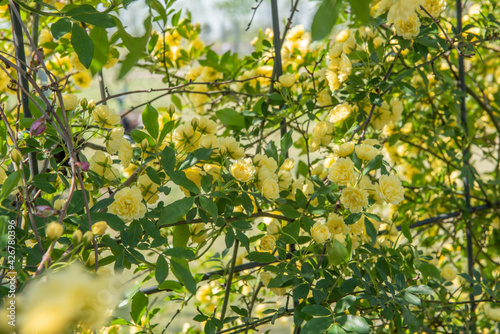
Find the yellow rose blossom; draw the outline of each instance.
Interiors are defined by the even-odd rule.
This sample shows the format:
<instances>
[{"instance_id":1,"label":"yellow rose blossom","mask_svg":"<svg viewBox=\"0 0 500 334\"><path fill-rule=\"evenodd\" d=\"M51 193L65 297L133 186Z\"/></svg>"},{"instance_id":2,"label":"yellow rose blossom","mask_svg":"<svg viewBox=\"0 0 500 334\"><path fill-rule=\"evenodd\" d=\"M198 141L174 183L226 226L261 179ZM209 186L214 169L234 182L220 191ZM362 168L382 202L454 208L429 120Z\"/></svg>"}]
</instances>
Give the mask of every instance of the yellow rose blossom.
<instances>
[{"instance_id":1,"label":"yellow rose blossom","mask_svg":"<svg viewBox=\"0 0 500 334\"><path fill-rule=\"evenodd\" d=\"M320 91L317 96L317 105L320 107L324 107L332 104L332 101L331 96L327 89L324 89Z\"/></svg>"},{"instance_id":2,"label":"yellow rose blossom","mask_svg":"<svg viewBox=\"0 0 500 334\"><path fill-rule=\"evenodd\" d=\"M241 182L247 182L253 179L256 169L252 162L250 158L246 158L248 159L240 159L238 160L229 167L231 175L236 179Z\"/></svg>"},{"instance_id":3,"label":"yellow rose blossom","mask_svg":"<svg viewBox=\"0 0 500 334\"><path fill-rule=\"evenodd\" d=\"M276 179L271 178L268 178L262 182L261 192L264 197L270 200L278 199L279 197L279 185Z\"/></svg>"},{"instance_id":4,"label":"yellow rose blossom","mask_svg":"<svg viewBox=\"0 0 500 334\"><path fill-rule=\"evenodd\" d=\"M286 190L291 186L293 181L293 177L291 173L288 171L284 170L280 170L278 173L278 181L280 189L281 190Z\"/></svg>"},{"instance_id":5,"label":"yellow rose blossom","mask_svg":"<svg viewBox=\"0 0 500 334\"><path fill-rule=\"evenodd\" d=\"M344 143L339 146L336 152L338 156L343 157L345 157L351 154L354 150L354 146L355 146L354 142L346 142L348 143Z\"/></svg>"},{"instance_id":6,"label":"yellow rose blossom","mask_svg":"<svg viewBox=\"0 0 500 334\"><path fill-rule=\"evenodd\" d=\"M110 109L108 106L104 105L97 105L92 112L92 116L95 121L95 122L104 127L112 127L116 125L120 122L120 115L116 114L116 113L114 109Z\"/></svg>"},{"instance_id":7,"label":"yellow rose blossom","mask_svg":"<svg viewBox=\"0 0 500 334\"><path fill-rule=\"evenodd\" d=\"M339 123L345 120L350 116L352 108L350 104L346 102L343 103L338 105L333 108L330 112L327 118L328 121L335 124L335 123Z\"/></svg>"},{"instance_id":8,"label":"yellow rose blossom","mask_svg":"<svg viewBox=\"0 0 500 334\"><path fill-rule=\"evenodd\" d=\"M267 226L267 232L272 235L278 235L281 231L282 226L280 222L276 219L272 219Z\"/></svg>"},{"instance_id":9,"label":"yellow rose blossom","mask_svg":"<svg viewBox=\"0 0 500 334\"><path fill-rule=\"evenodd\" d=\"M87 71L85 71L74 74L72 77L76 85L83 89L86 89L90 87L92 82L92 78L91 74Z\"/></svg>"},{"instance_id":10,"label":"yellow rose blossom","mask_svg":"<svg viewBox=\"0 0 500 334\"><path fill-rule=\"evenodd\" d=\"M158 189L159 185L152 181L147 174L143 174L139 176L138 180L138 184L141 191L142 196L146 201L149 204L153 204L157 202L159 198L158 191Z\"/></svg>"},{"instance_id":11,"label":"yellow rose blossom","mask_svg":"<svg viewBox=\"0 0 500 334\"><path fill-rule=\"evenodd\" d=\"M275 248L276 244L276 238L272 235L265 235L260 241L260 247L262 251L271 251Z\"/></svg>"},{"instance_id":12,"label":"yellow rose blossom","mask_svg":"<svg viewBox=\"0 0 500 334\"><path fill-rule=\"evenodd\" d=\"M330 213L327 220L326 225L328 229L333 236L335 236L338 234L346 235L350 233L351 231L350 227L349 226L345 224L343 217L335 213Z\"/></svg>"},{"instance_id":13,"label":"yellow rose blossom","mask_svg":"<svg viewBox=\"0 0 500 334\"><path fill-rule=\"evenodd\" d=\"M98 222L93 224L92 227L92 233L95 235L104 235L108 227L107 223L104 221L100 221Z\"/></svg>"},{"instance_id":14,"label":"yellow rose blossom","mask_svg":"<svg viewBox=\"0 0 500 334\"><path fill-rule=\"evenodd\" d=\"M202 118L195 117L191 120L191 124L196 130L205 135L210 134L215 134L217 125L215 122L206 117L200 117Z\"/></svg>"},{"instance_id":15,"label":"yellow rose blossom","mask_svg":"<svg viewBox=\"0 0 500 334\"><path fill-rule=\"evenodd\" d=\"M115 201L109 206L108 211L122 219L126 222L130 222L136 219L143 218L146 212L146 206L142 202L143 199L140 188L133 186L129 188L124 188L115 193L114 197Z\"/></svg>"},{"instance_id":16,"label":"yellow rose blossom","mask_svg":"<svg viewBox=\"0 0 500 334\"><path fill-rule=\"evenodd\" d=\"M422 7L426 8L425 9L432 17L437 18L444 9L445 9L446 5L446 0L423 0ZM417 12L423 16L428 16L428 14L418 6L417 8ZM469 8L469 13L471 12Z\"/></svg>"},{"instance_id":17,"label":"yellow rose blossom","mask_svg":"<svg viewBox=\"0 0 500 334\"><path fill-rule=\"evenodd\" d=\"M315 223L311 229L311 235L314 240L318 243L322 243L326 241L330 238L331 234L328 228L325 224L318 222L316 223Z\"/></svg>"},{"instance_id":18,"label":"yellow rose blossom","mask_svg":"<svg viewBox=\"0 0 500 334\"><path fill-rule=\"evenodd\" d=\"M348 187L343 189L341 194L340 201L343 206L351 211L351 213L358 213L362 211L362 209L368 205L368 191L351 187Z\"/></svg>"},{"instance_id":19,"label":"yellow rose blossom","mask_svg":"<svg viewBox=\"0 0 500 334\"><path fill-rule=\"evenodd\" d=\"M295 74L291 73L287 74L285 74L279 77L279 81L283 87L289 88L293 86L295 82Z\"/></svg>"},{"instance_id":20,"label":"yellow rose blossom","mask_svg":"<svg viewBox=\"0 0 500 334\"><path fill-rule=\"evenodd\" d=\"M500 323L500 307L492 307L491 303L487 302L483 304L483 309L485 316L492 320L498 322L496 323Z\"/></svg>"},{"instance_id":21,"label":"yellow rose blossom","mask_svg":"<svg viewBox=\"0 0 500 334\"><path fill-rule=\"evenodd\" d=\"M193 151L198 148L200 144L201 132L197 131L193 128L192 124L185 124L183 125L179 125L174 132L173 139L176 149L181 150L185 150L189 152Z\"/></svg>"},{"instance_id":22,"label":"yellow rose blossom","mask_svg":"<svg viewBox=\"0 0 500 334\"><path fill-rule=\"evenodd\" d=\"M400 203L400 202L404 200L404 189L398 177L394 175L382 175L379 180L379 183L377 189L379 192L381 197L388 203L396 205Z\"/></svg>"},{"instance_id":23,"label":"yellow rose blossom","mask_svg":"<svg viewBox=\"0 0 500 334\"><path fill-rule=\"evenodd\" d=\"M349 28L345 28L336 35L335 41L336 43L343 42L348 38L349 38L350 34L350 30Z\"/></svg>"},{"instance_id":24,"label":"yellow rose blossom","mask_svg":"<svg viewBox=\"0 0 500 334\"><path fill-rule=\"evenodd\" d=\"M198 224L193 224L191 227L191 240L197 244L201 244L206 241L207 237L207 231L205 228L205 224L203 223L196 223Z\"/></svg>"},{"instance_id":25,"label":"yellow rose blossom","mask_svg":"<svg viewBox=\"0 0 500 334\"><path fill-rule=\"evenodd\" d=\"M78 106L79 102L78 98L76 95L72 94L63 94L62 97L64 108L67 111L71 111L75 109ZM58 104L60 105L60 103L58 100Z\"/></svg>"},{"instance_id":26,"label":"yellow rose blossom","mask_svg":"<svg viewBox=\"0 0 500 334\"><path fill-rule=\"evenodd\" d=\"M78 326L89 328L100 328L105 322L120 297L121 293L113 282L117 280L111 275L92 275L79 265L74 264L57 271L51 270L44 274L43 278L29 282L23 292L18 296L16 302L23 306L19 310L16 327L20 333L28 333L47 334L71 332Z\"/></svg>"},{"instance_id":27,"label":"yellow rose blossom","mask_svg":"<svg viewBox=\"0 0 500 334\"><path fill-rule=\"evenodd\" d=\"M123 168L127 168L130 164L131 161L133 157L133 149L131 145L128 140L124 139L123 139L119 150L118 153L118 157L120 160Z\"/></svg>"},{"instance_id":28,"label":"yellow rose blossom","mask_svg":"<svg viewBox=\"0 0 500 334\"><path fill-rule=\"evenodd\" d=\"M415 38L419 34L420 30L420 21L417 15L413 14L413 15L405 17L398 17L394 24L395 29L398 36L402 36L403 38L408 40Z\"/></svg>"},{"instance_id":29,"label":"yellow rose blossom","mask_svg":"<svg viewBox=\"0 0 500 334\"><path fill-rule=\"evenodd\" d=\"M290 171L294 168L295 164L295 162L293 158L286 158L282 165L281 164L280 169L288 171Z\"/></svg>"},{"instance_id":30,"label":"yellow rose blossom","mask_svg":"<svg viewBox=\"0 0 500 334\"><path fill-rule=\"evenodd\" d=\"M329 69L329 70L326 71L326 77L329 87L332 92L334 92L340 88L340 83L338 75L335 71Z\"/></svg>"},{"instance_id":31,"label":"yellow rose blossom","mask_svg":"<svg viewBox=\"0 0 500 334\"><path fill-rule=\"evenodd\" d=\"M356 145L355 150L356 154L361 160L365 161L369 161L376 157L378 153L378 149L370 145L366 144L358 144L360 145Z\"/></svg>"},{"instance_id":32,"label":"yellow rose blossom","mask_svg":"<svg viewBox=\"0 0 500 334\"><path fill-rule=\"evenodd\" d=\"M92 157L89 163L89 170L94 172L103 177L109 180L113 180L117 178L119 174L118 170L112 166L112 159L102 151L96 151Z\"/></svg>"},{"instance_id":33,"label":"yellow rose blossom","mask_svg":"<svg viewBox=\"0 0 500 334\"><path fill-rule=\"evenodd\" d=\"M331 60L340 57L343 51L343 44L341 43L337 43L333 45L329 51L328 56L330 59Z\"/></svg>"},{"instance_id":34,"label":"yellow rose blossom","mask_svg":"<svg viewBox=\"0 0 500 334\"><path fill-rule=\"evenodd\" d=\"M329 170L329 174L328 176L329 180L339 185L345 186L352 182L353 182L355 174L354 169L354 164L350 158L340 158L334 162L331 166Z\"/></svg>"},{"instance_id":35,"label":"yellow rose blossom","mask_svg":"<svg viewBox=\"0 0 500 334\"><path fill-rule=\"evenodd\" d=\"M444 266L441 272L441 276L444 277L442 278L448 281L452 281L456 276L456 272L452 264L448 264Z\"/></svg>"},{"instance_id":36,"label":"yellow rose blossom","mask_svg":"<svg viewBox=\"0 0 500 334\"><path fill-rule=\"evenodd\" d=\"M221 155L225 155L226 154L232 159L238 160L239 159L243 158L245 155L244 148L237 142L235 138L231 137L223 137L225 138L221 138L220 142L219 151Z\"/></svg>"},{"instance_id":37,"label":"yellow rose blossom","mask_svg":"<svg viewBox=\"0 0 500 334\"><path fill-rule=\"evenodd\" d=\"M122 127L116 127L118 128L113 128L108 134L105 139L106 148L108 153L113 154L117 152L120 148L124 139L124 128Z\"/></svg>"},{"instance_id":38,"label":"yellow rose blossom","mask_svg":"<svg viewBox=\"0 0 500 334\"><path fill-rule=\"evenodd\" d=\"M46 227L46 234L47 238L51 240L55 240L59 239L62 235L64 231L64 229L63 225L57 222L50 222Z\"/></svg>"}]
</instances>

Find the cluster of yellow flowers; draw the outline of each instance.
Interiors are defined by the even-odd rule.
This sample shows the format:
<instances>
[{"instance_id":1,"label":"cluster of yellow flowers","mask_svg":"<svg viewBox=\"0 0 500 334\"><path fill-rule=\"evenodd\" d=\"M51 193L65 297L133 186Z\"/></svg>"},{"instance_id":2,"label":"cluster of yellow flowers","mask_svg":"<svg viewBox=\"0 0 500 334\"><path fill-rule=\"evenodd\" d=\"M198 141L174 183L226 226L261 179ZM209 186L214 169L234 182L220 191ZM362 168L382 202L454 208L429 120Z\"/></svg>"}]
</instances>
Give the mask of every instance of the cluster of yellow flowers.
<instances>
[{"instance_id":1,"label":"cluster of yellow flowers","mask_svg":"<svg viewBox=\"0 0 500 334\"><path fill-rule=\"evenodd\" d=\"M405 39L412 39L418 35L420 31L420 20L417 14L418 13L424 16L428 16L426 12L419 7L422 6L432 17L437 18L441 12L446 8L446 0L381 0L374 8L374 14L378 16L388 11L387 17L387 21L394 24L397 35L401 36Z\"/></svg>"},{"instance_id":2,"label":"cluster of yellow flowers","mask_svg":"<svg viewBox=\"0 0 500 334\"><path fill-rule=\"evenodd\" d=\"M96 275L92 275L77 265L72 265L62 270L50 273L38 280L30 283L19 297L20 313L19 311L18 325L21 332L26 333L37 333L41 334L62 333L78 325L89 330L101 326L106 319L111 315L111 311L120 297L120 293L115 280L109 271L101 268Z\"/></svg>"},{"instance_id":3,"label":"cluster of yellow flowers","mask_svg":"<svg viewBox=\"0 0 500 334\"><path fill-rule=\"evenodd\" d=\"M159 61L176 66L180 68L184 66L188 61L182 57L183 52L191 54L191 55L198 54L205 48L205 44L199 39L200 27L200 23L194 25L190 22L183 21L182 28L185 39L176 28L167 27L163 33L155 31L151 33L158 38L153 49L153 57Z\"/></svg>"},{"instance_id":4,"label":"cluster of yellow flowers","mask_svg":"<svg viewBox=\"0 0 500 334\"><path fill-rule=\"evenodd\" d=\"M373 114L371 122L372 127L376 130L380 130L387 126L391 127L395 125L401 119L401 115L403 111L403 103L396 97L391 99L390 104L385 101L384 100L381 107L376 107ZM366 111L368 112L370 107L366 107Z\"/></svg>"},{"instance_id":5,"label":"cluster of yellow flowers","mask_svg":"<svg viewBox=\"0 0 500 334\"><path fill-rule=\"evenodd\" d=\"M341 84L346 80L351 73L352 69L352 64L347 55L356 49L356 41L354 31L351 33L351 29L346 29L337 35L335 43L331 48L328 54L329 63L325 74L330 90L333 92L339 89Z\"/></svg>"}]
</instances>

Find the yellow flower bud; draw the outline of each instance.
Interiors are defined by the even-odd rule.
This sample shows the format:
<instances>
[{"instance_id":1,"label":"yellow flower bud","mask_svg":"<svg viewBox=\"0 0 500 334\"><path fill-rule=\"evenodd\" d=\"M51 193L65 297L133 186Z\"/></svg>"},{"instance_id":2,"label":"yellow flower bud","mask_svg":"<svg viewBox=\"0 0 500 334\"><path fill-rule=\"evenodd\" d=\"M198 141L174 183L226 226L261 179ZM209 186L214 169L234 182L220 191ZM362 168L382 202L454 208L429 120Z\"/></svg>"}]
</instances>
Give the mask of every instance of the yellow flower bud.
<instances>
[{"instance_id":1,"label":"yellow flower bud","mask_svg":"<svg viewBox=\"0 0 500 334\"><path fill-rule=\"evenodd\" d=\"M93 237L93 233L90 231L88 231L83 234L83 242L86 244L92 243Z\"/></svg>"},{"instance_id":2,"label":"yellow flower bud","mask_svg":"<svg viewBox=\"0 0 500 334\"><path fill-rule=\"evenodd\" d=\"M64 229L63 225L57 222L52 222L48 224L46 228L46 235L49 239L53 240L57 240L58 239L62 236Z\"/></svg>"},{"instance_id":3,"label":"yellow flower bud","mask_svg":"<svg viewBox=\"0 0 500 334\"><path fill-rule=\"evenodd\" d=\"M92 226L92 231L94 235L104 235L108 227L107 223L104 221L99 221Z\"/></svg>"},{"instance_id":4,"label":"yellow flower bud","mask_svg":"<svg viewBox=\"0 0 500 334\"><path fill-rule=\"evenodd\" d=\"M72 238L72 243L76 245L80 243L82 241L82 237L83 235L81 230L77 230L73 233Z\"/></svg>"},{"instance_id":5,"label":"yellow flower bud","mask_svg":"<svg viewBox=\"0 0 500 334\"><path fill-rule=\"evenodd\" d=\"M11 157L12 161L14 161L17 165L21 160L22 162L23 157L22 154L19 149L15 148L16 149L13 149L11 153Z\"/></svg>"},{"instance_id":6,"label":"yellow flower bud","mask_svg":"<svg viewBox=\"0 0 500 334\"><path fill-rule=\"evenodd\" d=\"M141 143L141 148L143 151L147 151L145 150L149 147L149 143L147 139L143 139Z\"/></svg>"}]
</instances>

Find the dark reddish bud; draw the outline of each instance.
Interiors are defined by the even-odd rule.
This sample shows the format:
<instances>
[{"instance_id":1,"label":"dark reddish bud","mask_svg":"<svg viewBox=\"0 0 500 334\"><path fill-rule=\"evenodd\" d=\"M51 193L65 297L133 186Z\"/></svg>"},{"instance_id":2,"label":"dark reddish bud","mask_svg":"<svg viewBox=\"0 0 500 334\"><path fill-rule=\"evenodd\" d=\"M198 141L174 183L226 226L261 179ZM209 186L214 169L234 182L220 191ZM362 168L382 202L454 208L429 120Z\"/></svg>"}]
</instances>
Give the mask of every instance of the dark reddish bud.
<instances>
[{"instance_id":1,"label":"dark reddish bud","mask_svg":"<svg viewBox=\"0 0 500 334\"><path fill-rule=\"evenodd\" d=\"M55 214L56 211L51 207L46 205L40 205L42 206L37 206L35 209L35 215L42 218L46 218L51 216Z\"/></svg>"},{"instance_id":2,"label":"dark reddish bud","mask_svg":"<svg viewBox=\"0 0 500 334\"><path fill-rule=\"evenodd\" d=\"M37 118L32 124L30 128L30 134L32 137L41 135L41 134L45 132L46 128L47 128L45 119L43 118Z\"/></svg>"},{"instance_id":3,"label":"dark reddish bud","mask_svg":"<svg viewBox=\"0 0 500 334\"><path fill-rule=\"evenodd\" d=\"M87 172L89 169L89 163L87 162L76 162L76 166L80 168L83 171Z\"/></svg>"}]
</instances>

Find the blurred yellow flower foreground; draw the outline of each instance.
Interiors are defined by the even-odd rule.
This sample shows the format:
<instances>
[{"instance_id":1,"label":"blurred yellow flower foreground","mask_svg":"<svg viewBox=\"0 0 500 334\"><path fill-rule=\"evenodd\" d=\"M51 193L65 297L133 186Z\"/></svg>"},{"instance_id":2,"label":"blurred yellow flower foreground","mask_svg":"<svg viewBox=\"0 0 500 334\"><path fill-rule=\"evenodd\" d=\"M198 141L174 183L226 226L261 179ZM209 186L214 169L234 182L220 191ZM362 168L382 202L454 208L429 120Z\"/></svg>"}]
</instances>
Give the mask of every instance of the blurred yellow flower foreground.
<instances>
[{"instance_id":1,"label":"blurred yellow flower foreground","mask_svg":"<svg viewBox=\"0 0 500 334\"><path fill-rule=\"evenodd\" d=\"M120 295L117 289L110 272L103 273L100 269L97 275L91 274L79 265L72 265L59 271L49 273L28 285L19 298L20 310L18 328L20 333L30 333L45 334L64 333L79 325L88 329L99 328L111 313Z\"/></svg>"}]
</instances>

